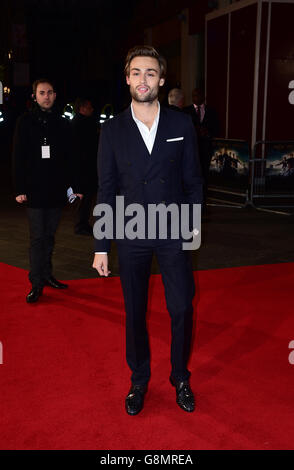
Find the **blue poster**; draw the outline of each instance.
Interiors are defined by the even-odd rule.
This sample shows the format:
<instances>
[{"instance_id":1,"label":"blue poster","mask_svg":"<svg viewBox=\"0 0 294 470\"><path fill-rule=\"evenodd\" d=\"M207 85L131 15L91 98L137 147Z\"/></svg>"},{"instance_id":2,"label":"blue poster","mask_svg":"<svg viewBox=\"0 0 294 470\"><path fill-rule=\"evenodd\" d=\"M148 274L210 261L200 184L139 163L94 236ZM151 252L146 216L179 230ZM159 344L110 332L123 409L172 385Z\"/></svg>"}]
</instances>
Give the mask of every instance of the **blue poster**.
<instances>
[{"instance_id":1,"label":"blue poster","mask_svg":"<svg viewBox=\"0 0 294 470\"><path fill-rule=\"evenodd\" d=\"M213 143L213 155L211 161L209 176L209 184L218 186L245 189L248 187L249 164L249 147L246 141L227 140L221 139L215 139Z\"/></svg>"},{"instance_id":2,"label":"blue poster","mask_svg":"<svg viewBox=\"0 0 294 470\"><path fill-rule=\"evenodd\" d=\"M282 193L286 193L293 192L294 188L294 145L293 144L283 144L271 145L267 151L266 160L266 170L265 174L266 178L266 186L267 192L271 190L276 192L277 190Z\"/></svg>"}]
</instances>

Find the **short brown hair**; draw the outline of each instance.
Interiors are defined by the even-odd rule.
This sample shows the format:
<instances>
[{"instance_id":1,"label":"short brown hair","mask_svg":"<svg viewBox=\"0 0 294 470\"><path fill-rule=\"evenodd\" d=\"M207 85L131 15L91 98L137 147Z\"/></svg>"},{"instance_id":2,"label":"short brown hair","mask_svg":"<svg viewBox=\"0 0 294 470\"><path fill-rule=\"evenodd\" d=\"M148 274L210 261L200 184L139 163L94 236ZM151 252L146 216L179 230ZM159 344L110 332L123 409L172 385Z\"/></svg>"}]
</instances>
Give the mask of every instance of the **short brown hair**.
<instances>
[{"instance_id":1,"label":"short brown hair","mask_svg":"<svg viewBox=\"0 0 294 470\"><path fill-rule=\"evenodd\" d=\"M125 62L125 67L124 71L126 76L130 76L130 64L132 60L136 57L150 57L155 58L158 62L160 69L160 78L165 78L166 74L166 61L164 57L159 54L156 50L156 49L151 46L145 45L141 46L136 46L132 48L128 51L127 56Z\"/></svg>"},{"instance_id":2,"label":"short brown hair","mask_svg":"<svg viewBox=\"0 0 294 470\"><path fill-rule=\"evenodd\" d=\"M55 88L53 82L49 79L45 78L41 78L34 81L32 87L34 96L35 95L36 95L37 88L39 84L46 83L47 83L52 86L52 87L55 92Z\"/></svg>"}]
</instances>

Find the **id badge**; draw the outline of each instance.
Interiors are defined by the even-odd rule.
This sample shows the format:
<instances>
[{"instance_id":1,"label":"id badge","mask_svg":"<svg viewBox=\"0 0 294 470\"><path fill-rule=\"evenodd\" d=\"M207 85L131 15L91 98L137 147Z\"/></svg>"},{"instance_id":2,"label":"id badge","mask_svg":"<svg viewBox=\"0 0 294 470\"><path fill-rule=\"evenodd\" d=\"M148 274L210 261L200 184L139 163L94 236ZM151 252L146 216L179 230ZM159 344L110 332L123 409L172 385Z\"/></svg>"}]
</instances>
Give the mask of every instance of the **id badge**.
<instances>
[{"instance_id":1,"label":"id badge","mask_svg":"<svg viewBox=\"0 0 294 470\"><path fill-rule=\"evenodd\" d=\"M46 145L47 146L43 145L45 146L41 146L42 155L42 159L46 159L50 158L50 146Z\"/></svg>"}]
</instances>

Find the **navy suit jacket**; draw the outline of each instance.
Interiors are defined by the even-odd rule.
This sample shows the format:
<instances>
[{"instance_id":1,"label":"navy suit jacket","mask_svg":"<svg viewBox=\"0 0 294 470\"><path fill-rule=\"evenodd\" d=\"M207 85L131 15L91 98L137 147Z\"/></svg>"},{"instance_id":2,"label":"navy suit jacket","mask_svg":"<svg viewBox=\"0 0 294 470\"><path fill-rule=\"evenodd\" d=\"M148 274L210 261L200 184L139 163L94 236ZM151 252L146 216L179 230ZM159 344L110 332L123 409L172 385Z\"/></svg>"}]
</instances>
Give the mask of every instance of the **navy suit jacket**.
<instances>
[{"instance_id":1,"label":"navy suit jacket","mask_svg":"<svg viewBox=\"0 0 294 470\"><path fill-rule=\"evenodd\" d=\"M183 108L183 112L190 115L192 119L193 123L196 128L196 130L202 127L206 128L208 131L208 135L207 137L211 139L219 135L219 121L215 109L205 105L205 112L203 120L199 123L199 117L197 113L193 104Z\"/></svg>"},{"instance_id":2,"label":"navy suit jacket","mask_svg":"<svg viewBox=\"0 0 294 470\"><path fill-rule=\"evenodd\" d=\"M173 203L179 204L183 203L196 204L202 204L202 177L198 154L197 137L190 116L169 109L161 106L157 133L151 154L150 155L135 121L132 116L130 107L116 117L107 121L102 125L98 153L98 168L99 186L97 204L104 203L111 205L115 214L115 197L119 195L124 196L125 206L132 203L140 203L145 207L150 203L157 204L162 203L166 205ZM95 251L110 252L110 240L99 240L95 239ZM184 139L171 141L167 140L181 137ZM139 240L144 243L149 240Z\"/></svg>"}]
</instances>

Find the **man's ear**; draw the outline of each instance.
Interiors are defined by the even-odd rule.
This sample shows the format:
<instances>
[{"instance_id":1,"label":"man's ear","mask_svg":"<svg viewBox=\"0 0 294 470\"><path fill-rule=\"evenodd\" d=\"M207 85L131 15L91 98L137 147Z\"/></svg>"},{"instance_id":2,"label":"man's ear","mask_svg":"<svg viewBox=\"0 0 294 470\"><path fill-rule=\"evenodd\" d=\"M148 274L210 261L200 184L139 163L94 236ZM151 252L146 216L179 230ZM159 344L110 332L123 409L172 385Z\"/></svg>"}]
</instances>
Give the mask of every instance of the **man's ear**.
<instances>
[{"instance_id":1,"label":"man's ear","mask_svg":"<svg viewBox=\"0 0 294 470\"><path fill-rule=\"evenodd\" d=\"M36 97L34 93L32 93L31 98L35 101L36 101Z\"/></svg>"},{"instance_id":2,"label":"man's ear","mask_svg":"<svg viewBox=\"0 0 294 470\"><path fill-rule=\"evenodd\" d=\"M126 75L126 82L129 86L130 83L129 76Z\"/></svg>"},{"instance_id":3,"label":"man's ear","mask_svg":"<svg viewBox=\"0 0 294 470\"><path fill-rule=\"evenodd\" d=\"M159 82L159 86L163 86L165 82L165 79L163 78L161 78Z\"/></svg>"}]
</instances>

